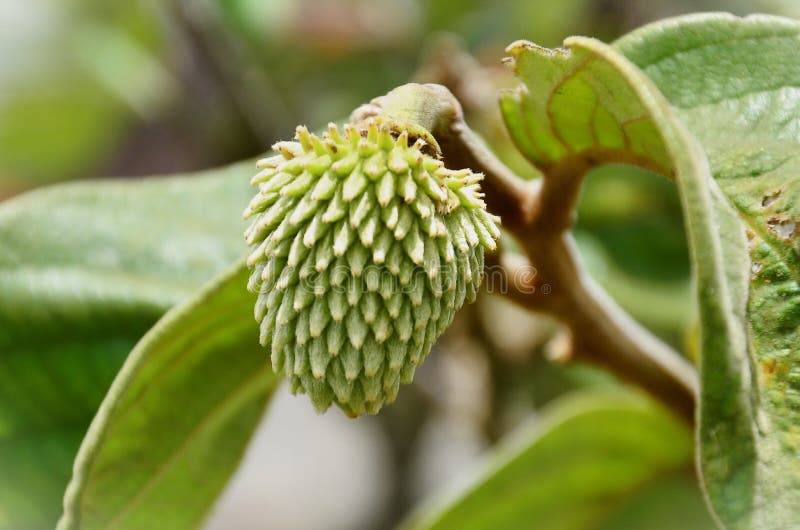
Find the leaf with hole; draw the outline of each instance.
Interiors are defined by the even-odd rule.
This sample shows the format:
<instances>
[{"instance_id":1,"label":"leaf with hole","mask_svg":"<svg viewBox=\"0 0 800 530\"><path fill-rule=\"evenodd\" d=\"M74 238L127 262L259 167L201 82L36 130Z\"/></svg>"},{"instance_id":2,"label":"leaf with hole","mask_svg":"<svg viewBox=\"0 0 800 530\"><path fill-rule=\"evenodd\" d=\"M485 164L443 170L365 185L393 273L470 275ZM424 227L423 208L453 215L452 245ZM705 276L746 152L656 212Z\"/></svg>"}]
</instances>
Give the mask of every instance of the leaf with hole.
<instances>
[{"instance_id":1,"label":"leaf with hole","mask_svg":"<svg viewBox=\"0 0 800 530\"><path fill-rule=\"evenodd\" d=\"M716 515L731 528L785 528L797 522L800 493L798 378L800 306L796 207L800 120L800 57L800 23L775 17L755 16L742 19L728 15L712 14L666 20L636 31L610 47L590 38L567 38L564 49L548 50L523 41L511 45L512 63L524 85L503 95L500 101L508 128L519 149L550 178L557 179L594 165L611 162L634 163L674 178L680 191L692 257L702 329L699 455L705 488Z\"/></svg>"}]
</instances>

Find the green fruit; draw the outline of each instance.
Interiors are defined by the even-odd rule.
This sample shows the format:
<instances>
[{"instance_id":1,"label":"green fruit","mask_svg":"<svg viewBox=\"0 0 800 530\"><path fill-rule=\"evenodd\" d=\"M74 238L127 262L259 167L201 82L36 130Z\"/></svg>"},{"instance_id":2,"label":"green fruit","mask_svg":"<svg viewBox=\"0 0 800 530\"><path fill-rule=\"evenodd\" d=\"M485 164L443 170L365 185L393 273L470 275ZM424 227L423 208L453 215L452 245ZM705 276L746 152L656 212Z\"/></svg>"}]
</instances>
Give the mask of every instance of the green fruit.
<instances>
[{"instance_id":1,"label":"green fruit","mask_svg":"<svg viewBox=\"0 0 800 530\"><path fill-rule=\"evenodd\" d=\"M308 393L317 411L325 411L333 401L349 416L377 412L385 404L395 400L400 384L411 382L414 372L465 300L473 301L482 278L484 249L494 249L499 236L496 217L486 212L478 184L483 176L467 170L451 171L432 153L439 148L411 127L416 141L409 145L409 127L392 120L371 118L354 125L345 125L343 135L333 123L321 138L299 126L295 142L280 142L272 148L280 153L257 163L262 170L251 181L258 191L243 215L254 220L245 235L252 250L247 263L253 269L248 287L259 294L254 312L261 329L260 342L270 349L273 369L288 376L292 391Z\"/></svg>"}]
</instances>

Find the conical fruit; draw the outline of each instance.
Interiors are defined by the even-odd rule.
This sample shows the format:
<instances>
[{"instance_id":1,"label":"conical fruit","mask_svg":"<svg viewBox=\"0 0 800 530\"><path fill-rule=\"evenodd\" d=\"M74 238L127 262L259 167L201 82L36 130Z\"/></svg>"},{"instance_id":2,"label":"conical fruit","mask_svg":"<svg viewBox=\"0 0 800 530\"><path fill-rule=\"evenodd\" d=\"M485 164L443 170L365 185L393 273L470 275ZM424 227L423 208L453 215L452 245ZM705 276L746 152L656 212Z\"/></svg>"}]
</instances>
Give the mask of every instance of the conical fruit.
<instances>
[{"instance_id":1,"label":"conical fruit","mask_svg":"<svg viewBox=\"0 0 800 530\"><path fill-rule=\"evenodd\" d=\"M320 138L299 126L294 142L280 142L272 148L280 154L257 162L261 171L251 181L259 190L243 214L253 220L245 235L252 251L247 261L252 270L249 288L258 293L255 316L260 325L260 342L271 351L272 368L287 375L293 392L306 392L320 413L335 403L350 416L376 412L396 398L400 384L411 382L415 371L466 299L472 302L482 279L484 249L494 249L499 236L498 219L486 211L478 185L483 176L467 170L448 170L436 155L438 147L410 133L402 123L371 118L356 124L345 125L342 132L333 124Z\"/></svg>"}]
</instances>

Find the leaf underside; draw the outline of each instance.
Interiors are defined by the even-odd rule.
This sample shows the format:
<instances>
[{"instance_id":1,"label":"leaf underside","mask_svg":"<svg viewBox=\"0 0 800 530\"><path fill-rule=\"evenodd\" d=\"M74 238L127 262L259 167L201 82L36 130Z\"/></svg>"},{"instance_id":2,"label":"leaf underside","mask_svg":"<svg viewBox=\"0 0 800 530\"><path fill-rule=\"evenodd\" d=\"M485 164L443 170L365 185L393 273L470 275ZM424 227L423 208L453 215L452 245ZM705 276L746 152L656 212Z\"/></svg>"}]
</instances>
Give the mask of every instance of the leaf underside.
<instances>
[{"instance_id":1,"label":"leaf underside","mask_svg":"<svg viewBox=\"0 0 800 530\"><path fill-rule=\"evenodd\" d=\"M167 309L195 293L202 284L242 256L241 232L245 226L239 215L250 194L247 181L253 169L250 162L191 176L91 182L56 186L23 195L0 205L0 451L0 530L52 530L62 509L63 492L69 480L74 456L91 420L124 359L134 345Z\"/></svg>"},{"instance_id":2,"label":"leaf underside","mask_svg":"<svg viewBox=\"0 0 800 530\"><path fill-rule=\"evenodd\" d=\"M547 175L582 159L595 163L628 162L674 177L680 192L691 250L702 328L702 341L699 458L706 492L717 517L730 528L780 529L798 523L800 500L800 298L798 189L800 114L800 23L786 19L762 16L738 18L718 13L666 20L634 32L611 46L586 38L567 38L564 49L548 50L523 41L508 48L522 86L501 96L501 105L511 136L524 154Z\"/></svg>"},{"instance_id":3,"label":"leaf underside","mask_svg":"<svg viewBox=\"0 0 800 530\"><path fill-rule=\"evenodd\" d=\"M279 379L269 370L252 318L253 295L246 291L247 273L244 263L237 263L190 300L169 311L144 337L130 355L111 388L87 434L76 461L74 475L65 498L65 511L58 528L64 530L167 528L174 530L197 528L234 471Z\"/></svg>"}]
</instances>

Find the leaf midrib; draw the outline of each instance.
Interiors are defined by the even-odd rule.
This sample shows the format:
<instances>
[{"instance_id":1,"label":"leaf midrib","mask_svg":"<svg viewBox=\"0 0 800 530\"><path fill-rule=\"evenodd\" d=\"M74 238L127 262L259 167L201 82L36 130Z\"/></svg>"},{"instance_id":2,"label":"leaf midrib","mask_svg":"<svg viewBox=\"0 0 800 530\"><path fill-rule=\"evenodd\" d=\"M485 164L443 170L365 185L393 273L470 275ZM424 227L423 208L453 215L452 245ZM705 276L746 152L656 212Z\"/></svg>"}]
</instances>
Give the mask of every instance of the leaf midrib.
<instances>
[{"instance_id":1,"label":"leaf midrib","mask_svg":"<svg viewBox=\"0 0 800 530\"><path fill-rule=\"evenodd\" d=\"M232 412L252 398L255 392L274 383L270 376L272 371L264 364L261 369L256 371L205 415L179 447L169 455L152 475L126 507L102 528L110 530L116 527L134 510L141 504L166 475L191 448L196 439L202 436L205 431L210 430Z\"/></svg>"},{"instance_id":2,"label":"leaf midrib","mask_svg":"<svg viewBox=\"0 0 800 530\"><path fill-rule=\"evenodd\" d=\"M216 311L208 316L210 317L196 323L196 325L186 329L182 335L188 338L181 348L179 352L170 358L170 362L150 378L145 384L138 387L129 389L130 395L126 400L119 403L117 411L119 415L118 419L121 420L130 406L133 406L147 394L150 389L157 386L159 382L163 380L180 367L183 360L192 353L197 353L197 348L202 353L208 350L214 343L202 342L208 337L193 331L207 329L217 324L230 332L237 331L244 328L248 324L252 325L252 319L238 318L231 318L227 314L215 320ZM169 341L163 344L164 349L171 349L184 339L179 336L171 336ZM226 306L220 307L218 312L223 313L230 309L238 307L238 303L232 302Z\"/></svg>"}]
</instances>

